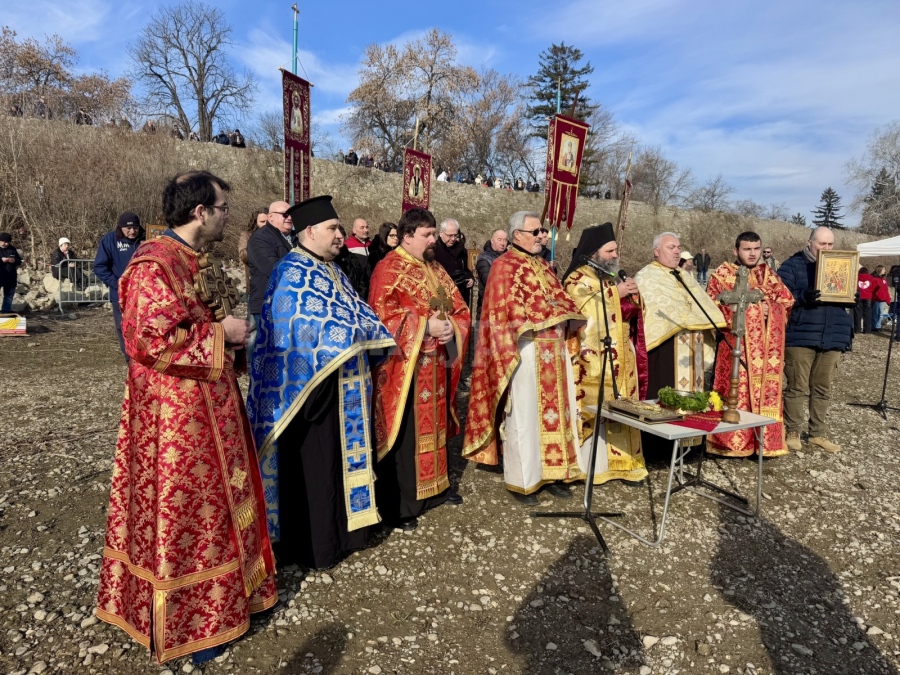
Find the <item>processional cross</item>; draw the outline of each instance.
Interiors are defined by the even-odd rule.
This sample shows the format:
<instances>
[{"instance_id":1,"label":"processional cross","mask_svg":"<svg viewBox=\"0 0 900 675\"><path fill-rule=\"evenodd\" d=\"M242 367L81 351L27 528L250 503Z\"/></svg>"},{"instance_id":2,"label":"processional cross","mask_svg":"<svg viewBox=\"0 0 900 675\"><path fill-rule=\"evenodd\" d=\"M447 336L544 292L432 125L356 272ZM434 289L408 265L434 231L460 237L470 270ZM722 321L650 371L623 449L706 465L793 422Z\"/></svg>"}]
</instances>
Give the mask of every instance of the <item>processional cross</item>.
<instances>
[{"instance_id":1,"label":"processional cross","mask_svg":"<svg viewBox=\"0 0 900 675\"><path fill-rule=\"evenodd\" d=\"M740 418L737 408L738 403L739 375L741 348L741 343L746 331L746 311L749 305L764 300L764 294L758 289L750 289L748 281L749 275L749 269L741 264L738 269L734 288L729 291L723 291L716 298L721 304L731 306L733 310L731 333L734 337L735 341L732 351L732 370L729 393L726 402L726 408L723 412L722 421L728 423L740 423Z\"/></svg>"},{"instance_id":2,"label":"processional cross","mask_svg":"<svg viewBox=\"0 0 900 675\"><path fill-rule=\"evenodd\" d=\"M453 309L452 303L444 287L441 284L438 289L437 295L432 297L429 302L429 305L432 310L440 311L437 318L442 321L447 319L446 312Z\"/></svg>"},{"instance_id":3,"label":"processional cross","mask_svg":"<svg viewBox=\"0 0 900 675\"><path fill-rule=\"evenodd\" d=\"M224 273L223 266L220 260L211 259L205 254L199 258L199 270L194 276L193 286L201 301L208 305L213 310L215 321L221 321L227 316L232 314L240 299L240 295L233 280Z\"/></svg>"}]
</instances>

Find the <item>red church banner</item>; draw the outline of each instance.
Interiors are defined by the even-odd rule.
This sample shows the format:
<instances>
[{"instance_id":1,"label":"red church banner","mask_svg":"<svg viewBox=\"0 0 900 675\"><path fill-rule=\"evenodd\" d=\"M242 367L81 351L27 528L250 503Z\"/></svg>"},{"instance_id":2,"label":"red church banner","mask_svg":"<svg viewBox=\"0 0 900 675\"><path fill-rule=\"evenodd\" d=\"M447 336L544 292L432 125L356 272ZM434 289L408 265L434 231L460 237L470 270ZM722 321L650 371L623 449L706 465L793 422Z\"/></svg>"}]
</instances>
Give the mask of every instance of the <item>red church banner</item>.
<instances>
[{"instance_id":1,"label":"red church banner","mask_svg":"<svg viewBox=\"0 0 900 675\"><path fill-rule=\"evenodd\" d=\"M430 201L431 175L431 159L430 155L407 148L404 153L403 174L402 213L416 207L428 209Z\"/></svg>"},{"instance_id":2,"label":"red church banner","mask_svg":"<svg viewBox=\"0 0 900 675\"><path fill-rule=\"evenodd\" d=\"M546 175L547 215L549 225L559 227L563 224L570 230L573 223L578 191L580 169L589 125L583 122L557 114L550 122L549 129Z\"/></svg>"},{"instance_id":3,"label":"red church banner","mask_svg":"<svg viewBox=\"0 0 900 675\"><path fill-rule=\"evenodd\" d=\"M308 199L310 194L310 83L282 69L284 134L285 200L292 204Z\"/></svg>"}]
</instances>

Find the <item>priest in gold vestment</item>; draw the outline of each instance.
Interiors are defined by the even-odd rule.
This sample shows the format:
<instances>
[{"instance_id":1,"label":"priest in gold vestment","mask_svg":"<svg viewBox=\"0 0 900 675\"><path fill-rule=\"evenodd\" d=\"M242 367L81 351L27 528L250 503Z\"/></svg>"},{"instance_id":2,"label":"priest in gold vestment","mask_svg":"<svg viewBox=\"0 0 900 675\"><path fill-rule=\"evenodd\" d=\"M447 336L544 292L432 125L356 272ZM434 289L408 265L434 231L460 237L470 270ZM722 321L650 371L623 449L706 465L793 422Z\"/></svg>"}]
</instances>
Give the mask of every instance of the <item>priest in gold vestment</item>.
<instances>
[{"instance_id":1,"label":"priest in gold vestment","mask_svg":"<svg viewBox=\"0 0 900 675\"><path fill-rule=\"evenodd\" d=\"M509 237L512 248L493 262L485 291L478 337L463 450L463 457L487 465L498 465L502 451L504 480L513 498L526 505L537 505L535 493L543 487L552 495L564 498L572 495L566 483L585 478L578 464L574 380L565 338L585 321L571 297L567 295L549 265L539 254L541 222L539 214L521 211L510 217Z\"/></svg>"},{"instance_id":2,"label":"priest in gold vestment","mask_svg":"<svg viewBox=\"0 0 900 675\"><path fill-rule=\"evenodd\" d=\"M600 390L600 378L604 360L603 344L608 328L611 339L610 353L603 376L603 401L613 400L615 390L623 398L636 400L646 395L647 357L643 344L641 312L636 297L637 287L632 278L620 281L617 277L619 260L612 222L584 229L563 280L565 289L588 321L570 342L574 370L579 440L578 460L580 468L587 473L596 420L595 414L586 408L596 407ZM601 484L617 478L631 482L641 481L647 476L639 430L616 422L607 421L600 426L594 484ZM615 374L616 389L612 386Z\"/></svg>"},{"instance_id":3,"label":"priest in gold vestment","mask_svg":"<svg viewBox=\"0 0 900 675\"><path fill-rule=\"evenodd\" d=\"M714 327L723 328L726 324L721 312L690 274L681 273L678 268L682 248L677 234L666 232L655 237L653 244L654 261L640 270L634 277L642 299L645 343L648 355L648 398L656 398L659 388L670 387L686 392L704 391L704 371L712 367L715 353ZM680 284L673 272L677 273L685 285Z\"/></svg>"}]
</instances>

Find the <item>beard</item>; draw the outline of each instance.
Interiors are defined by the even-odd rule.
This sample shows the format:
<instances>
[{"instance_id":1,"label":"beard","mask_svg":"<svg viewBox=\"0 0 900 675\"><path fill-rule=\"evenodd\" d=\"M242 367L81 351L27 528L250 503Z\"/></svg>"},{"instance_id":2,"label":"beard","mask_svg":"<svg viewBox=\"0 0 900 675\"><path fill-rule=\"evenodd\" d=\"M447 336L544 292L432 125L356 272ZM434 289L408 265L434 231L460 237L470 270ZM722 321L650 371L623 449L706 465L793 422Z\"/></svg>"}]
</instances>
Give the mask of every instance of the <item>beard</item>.
<instances>
[{"instance_id":1,"label":"beard","mask_svg":"<svg viewBox=\"0 0 900 675\"><path fill-rule=\"evenodd\" d=\"M423 260L427 262L432 262L436 259L435 250L435 245L427 246L423 252Z\"/></svg>"},{"instance_id":2,"label":"beard","mask_svg":"<svg viewBox=\"0 0 900 675\"><path fill-rule=\"evenodd\" d=\"M614 258L606 261L596 261L599 268L604 272L611 276L615 276L618 274L620 267L618 258Z\"/></svg>"}]
</instances>

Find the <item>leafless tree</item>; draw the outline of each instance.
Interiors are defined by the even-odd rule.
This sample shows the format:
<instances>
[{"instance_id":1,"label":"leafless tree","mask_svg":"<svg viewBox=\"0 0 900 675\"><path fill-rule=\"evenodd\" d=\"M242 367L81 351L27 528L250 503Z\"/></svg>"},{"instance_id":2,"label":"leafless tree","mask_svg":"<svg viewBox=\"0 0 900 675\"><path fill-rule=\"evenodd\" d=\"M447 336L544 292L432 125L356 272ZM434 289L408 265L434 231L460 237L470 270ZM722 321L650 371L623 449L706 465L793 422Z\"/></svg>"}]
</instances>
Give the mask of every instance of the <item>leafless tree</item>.
<instances>
[{"instance_id":1,"label":"leafless tree","mask_svg":"<svg viewBox=\"0 0 900 675\"><path fill-rule=\"evenodd\" d=\"M284 120L282 110L270 110L258 114L251 124L250 133L250 138L258 145L263 148L268 150L279 151L283 149L284 138L283 134L284 128Z\"/></svg>"},{"instance_id":2,"label":"leafless tree","mask_svg":"<svg viewBox=\"0 0 900 675\"><path fill-rule=\"evenodd\" d=\"M766 206L764 217L768 219L789 222L791 218L787 204L783 202L779 203L772 203Z\"/></svg>"},{"instance_id":3,"label":"leafless tree","mask_svg":"<svg viewBox=\"0 0 900 675\"><path fill-rule=\"evenodd\" d=\"M736 190L726 182L721 173L716 176L694 190L685 198L685 205L690 208L706 212L713 211L726 211L729 205L728 197Z\"/></svg>"},{"instance_id":4,"label":"leafless tree","mask_svg":"<svg viewBox=\"0 0 900 675\"><path fill-rule=\"evenodd\" d=\"M202 140L211 140L214 123L220 119L246 112L250 109L256 84L250 72L236 73L228 61L232 30L221 9L198 2L184 2L176 6L162 8L152 17L129 52L133 65L133 76L144 88L144 101L150 114L166 116L187 135L195 126Z\"/></svg>"},{"instance_id":5,"label":"leafless tree","mask_svg":"<svg viewBox=\"0 0 900 675\"><path fill-rule=\"evenodd\" d=\"M384 47L374 44L367 46L360 74L360 83L347 97L352 109L345 120L345 128L356 146L365 148L394 164L405 148L412 145L418 119L418 147L430 153L437 165L452 166L459 162L460 134L454 135L466 97L478 87L479 77L473 69L456 63L457 51L451 36L433 29L421 39L409 42L400 49L390 45Z\"/></svg>"},{"instance_id":6,"label":"leafless tree","mask_svg":"<svg viewBox=\"0 0 900 675\"><path fill-rule=\"evenodd\" d=\"M900 233L900 162L900 120L896 120L874 131L869 140L865 151L860 157L851 159L846 166L846 173L850 182L857 189L850 208L861 212L860 230L866 233L882 236Z\"/></svg>"},{"instance_id":7,"label":"leafless tree","mask_svg":"<svg viewBox=\"0 0 900 675\"><path fill-rule=\"evenodd\" d=\"M663 205L670 205L682 199L691 190L693 182L692 170L680 167L675 162L666 158L659 146L640 147L635 154L632 172L634 191L632 196L633 200L646 202L657 208Z\"/></svg>"},{"instance_id":8,"label":"leafless tree","mask_svg":"<svg viewBox=\"0 0 900 675\"><path fill-rule=\"evenodd\" d=\"M731 207L731 211L736 214L756 218L765 218L765 206L751 199L742 199L734 202Z\"/></svg>"}]
</instances>

